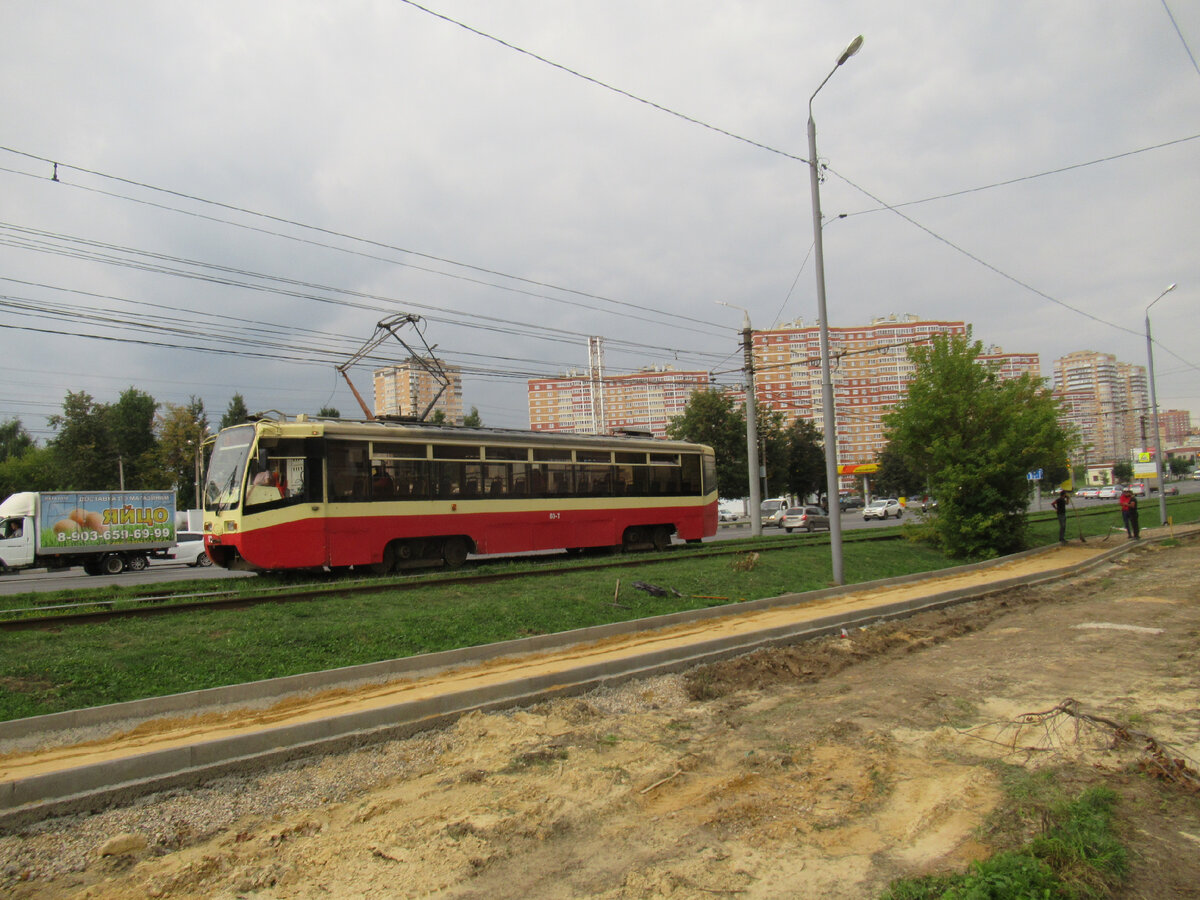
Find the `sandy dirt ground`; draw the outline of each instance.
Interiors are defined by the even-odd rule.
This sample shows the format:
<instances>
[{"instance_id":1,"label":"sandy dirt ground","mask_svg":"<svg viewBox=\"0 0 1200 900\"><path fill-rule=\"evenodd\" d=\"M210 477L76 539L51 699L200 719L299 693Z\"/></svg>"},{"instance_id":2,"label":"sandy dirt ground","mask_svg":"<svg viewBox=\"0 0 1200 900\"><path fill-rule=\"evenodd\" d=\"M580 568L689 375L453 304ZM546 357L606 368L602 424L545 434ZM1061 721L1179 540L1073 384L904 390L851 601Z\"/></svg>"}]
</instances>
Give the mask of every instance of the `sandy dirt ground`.
<instances>
[{"instance_id":1,"label":"sandy dirt ground","mask_svg":"<svg viewBox=\"0 0 1200 900\"><path fill-rule=\"evenodd\" d=\"M828 638L506 713L466 715L449 729L186 791L164 792L128 808L49 822L0 839L0 887L17 898L245 897L249 898L374 897L503 898L872 897L896 876L959 868L991 851L985 819L1001 800L1000 764L1059 767L1065 784L1105 783L1118 792L1120 826L1131 852L1132 875L1121 897L1200 897L1200 798L1184 780L1156 778L1143 741L1115 742L1111 727L1060 712L1022 723L1021 714L1051 710L1073 697L1075 711L1112 720L1156 739L1173 759L1200 760L1200 543L1173 547L1145 546L1082 577Z\"/></svg>"}]
</instances>

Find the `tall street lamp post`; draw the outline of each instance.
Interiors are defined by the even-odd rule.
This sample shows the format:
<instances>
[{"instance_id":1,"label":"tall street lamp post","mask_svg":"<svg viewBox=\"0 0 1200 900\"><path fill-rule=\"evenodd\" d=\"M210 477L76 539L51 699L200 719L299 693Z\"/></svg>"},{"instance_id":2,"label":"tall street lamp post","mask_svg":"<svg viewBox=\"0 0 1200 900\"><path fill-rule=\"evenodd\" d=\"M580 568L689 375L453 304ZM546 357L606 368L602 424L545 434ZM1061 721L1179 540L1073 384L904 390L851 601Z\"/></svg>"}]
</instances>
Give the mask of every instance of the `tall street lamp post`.
<instances>
[{"instance_id":1,"label":"tall street lamp post","mask_svg":"<svg viewBox=\"0 0 1200 900\"><path fill-rule=\"evenodd\" d=\"M1149 314L1150 308L1169 292L1175 289L1176 284L1172 283L1146 307L1145 324L1149 370L1149 382L1155 451L1154 455L1159 495L1160 524L1165 525L1167 521L1163 459L1163 451L1156 394L1152 341Z\"/></svg>"},{"instance_id":2,"label":"tall street lamp post","mask_svg":"<svg viewBox=\"0 0 1200 900\"><path fill-rule=\"evenodd\" d=\"M860 49L864 38L860 35L853 40L838 59L836 64L810 97L807 127L814 238L821 366L823 417L823 435L826 469L827 501L830 525L833 584L844 585L838 480L836 414L831 373L823 255L822 226L819 192L819 176L816 143L816 129L812 111L813 100L839 67Z\"/></svg>"}]
</instances>

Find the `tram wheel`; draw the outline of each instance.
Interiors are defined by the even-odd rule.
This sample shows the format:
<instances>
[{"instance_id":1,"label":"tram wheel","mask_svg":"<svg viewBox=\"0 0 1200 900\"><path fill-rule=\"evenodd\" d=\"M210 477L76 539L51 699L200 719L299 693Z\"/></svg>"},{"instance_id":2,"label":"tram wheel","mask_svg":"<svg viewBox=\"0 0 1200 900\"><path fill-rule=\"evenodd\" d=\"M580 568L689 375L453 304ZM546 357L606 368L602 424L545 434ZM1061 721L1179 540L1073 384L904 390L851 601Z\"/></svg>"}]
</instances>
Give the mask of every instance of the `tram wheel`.
<instances>
[{"instance_id":1,"label":"tram wheel","mask_svg":"<svg viewBox=\"0 0 1200 900\"><path fill-rule=\"evenodd\" d=\"M383 556L380 562L371 564L370 568L372 573L378 575L385 575L391 572L395 566L396 557L394 544L388 544L383 551Z\"/></svg>"},{"instance_id":2,"label":"tram wheel","mask_svg":"<svg viewBox=\"0 0 1200 900\"><path fill-rule=\"evenodd\" d=\"M459 568L464 564L469 553L469 548L465 539L458 537L451 537L444 540L442 551L445 564L448 568Z\"/></svg>"},{"instance_id":3,"label":"tram wheel","mask_svg":"<svg viewBox=\"0 0 1200 900\"><path fill-rule=\"evenodd\" d=\"M666 526L658 526L653 530L652 540L654 547L657 551L664 551L671 545L671 530Z\"/></svg>"},{"instance_id":4,"label":"tram wheel","mask_svg":"<svg viewBox=\"0 0 1200 900\"><path fill-rule=\"evenodd\" d=\"M646 538L641 528L628 528L625 532L623 537L622 548L626 552L638 549L646 543Z\"/></svg>"}]
</instances>

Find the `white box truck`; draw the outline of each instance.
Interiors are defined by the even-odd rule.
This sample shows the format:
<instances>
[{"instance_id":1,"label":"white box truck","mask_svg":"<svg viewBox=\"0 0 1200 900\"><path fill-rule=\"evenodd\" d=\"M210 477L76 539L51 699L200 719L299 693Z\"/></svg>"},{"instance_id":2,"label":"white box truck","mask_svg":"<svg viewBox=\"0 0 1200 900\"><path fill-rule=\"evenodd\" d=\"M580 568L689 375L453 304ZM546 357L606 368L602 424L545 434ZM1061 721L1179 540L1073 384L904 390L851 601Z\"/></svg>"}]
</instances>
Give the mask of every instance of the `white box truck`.
<instances>
[{"instance_id":1,"label":"white box truck","mask_svg":"<svg viewBox=\"0 0 1200 900\"><path fill-rule=\"evenodd\" d=\"M90 575L117 574L127 569L146 569L149 557L168 558L168 551L175 543L175 495L173 491L98 492L23 492L12 495L0 505L0 572L35 567L58 569L80 566Z\"/></svg>"}]
</instances>

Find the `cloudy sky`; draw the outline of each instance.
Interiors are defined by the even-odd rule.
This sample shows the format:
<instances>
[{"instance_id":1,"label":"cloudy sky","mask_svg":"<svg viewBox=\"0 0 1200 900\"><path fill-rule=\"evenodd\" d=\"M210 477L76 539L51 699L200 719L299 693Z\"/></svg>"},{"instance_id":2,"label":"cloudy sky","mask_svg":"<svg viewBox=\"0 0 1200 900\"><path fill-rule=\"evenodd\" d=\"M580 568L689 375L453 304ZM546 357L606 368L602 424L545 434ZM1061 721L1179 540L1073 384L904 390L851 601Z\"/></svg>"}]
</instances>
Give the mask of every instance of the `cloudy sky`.
<instances>
[{"instance_id":1,"label":"cloudy sky","mask_svg":"<svg viewBox=\"0 0 1200 900\"><path fill-rule=\"evenodd\" d=\"M1041 355L1044 375L1063 354L1089 348L1145 365L1144 309L1172 282L1179 285L1152 309L1159 406L1200 412L1200 67L1200 4L1178 0L919 0L767 0L743 3L667 0L427 0L228 2L6 0L0 47L0 422L17 417L40 439L69 389L109 402L133 385L170 404L201 397L215 423L236 391L251 409L309 413L329 404L352 416L357 404L335 371L388 315L419 314L427 341L464 370L464 399L490 425L526 427L525 379L587 366L586 336L603 335L609 372L667 363L737 381L738 332L745 307L757 329L817 315L806 128L809 97L856 34L866 42L816 96L829 322L849 327L892 312L969 322L983 343ZM369 395L370 364L352 370L357 385Z\"/></svg>"}]
</instances>

